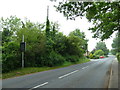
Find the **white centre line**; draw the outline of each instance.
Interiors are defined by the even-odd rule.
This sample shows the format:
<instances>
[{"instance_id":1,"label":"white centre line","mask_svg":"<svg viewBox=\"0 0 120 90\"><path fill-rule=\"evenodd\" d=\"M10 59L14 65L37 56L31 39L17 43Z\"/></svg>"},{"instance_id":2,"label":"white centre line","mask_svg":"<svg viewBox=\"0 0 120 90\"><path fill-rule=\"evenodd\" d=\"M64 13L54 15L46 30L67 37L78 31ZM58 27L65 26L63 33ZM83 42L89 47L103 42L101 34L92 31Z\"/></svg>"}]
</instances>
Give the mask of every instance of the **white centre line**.
<instances>
[{"instance_id":1,"label":"white centre line","mask_svg":"<svg viewBox=\"0 0 120 90\"><path fill-rule=\"evenodd\" d=\"M28 90L30 90L43 86L49 83L47 82L44 83L36 86L31 89Z\"/></svg>"},{"instance_id":2,"label":"white centre line","mask_svg":"<svg viewBox=\"0 0 120 90\"><path fill-rule=\"evenodd\" d=\"M82 69L88 68L90 66L85 66L87 67L83 67Z\"/></svg>"},{"instance_id":3,"label":"white centre line","mask_svg":"<svg viewBox=\"0 0 120 90\"><path fill-rule=\"evenodd\" d=\"M74 71L69 73L62 76L58 77L60 79L67 76L72 74L80 70L76 70Z\"/></svg>"}]
</instances>

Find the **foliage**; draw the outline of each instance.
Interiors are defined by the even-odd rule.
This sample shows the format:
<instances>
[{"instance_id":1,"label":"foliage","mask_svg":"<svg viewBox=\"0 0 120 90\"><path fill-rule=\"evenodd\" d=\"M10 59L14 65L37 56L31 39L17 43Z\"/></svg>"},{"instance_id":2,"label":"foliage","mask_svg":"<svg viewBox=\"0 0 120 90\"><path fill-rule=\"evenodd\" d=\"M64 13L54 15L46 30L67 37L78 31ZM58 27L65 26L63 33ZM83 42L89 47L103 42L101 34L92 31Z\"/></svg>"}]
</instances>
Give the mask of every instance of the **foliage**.
<instances>
[{"instance_id":1,"label":"foliage","mask_svg":"<svg viewBox=\"0 0 120 90\"><path fill-rule=\"evenodd\" d=\"M0 21L1 26L3 30L2 35L2 45L4 42L8 42L14 39L13 38L12 36L17 32L15 31L18 31L22 24L21 25L21 20L15 16L10 16L10 18L5 19L1 18Z\"/></svg>"},{"instance_id":2,"label":"foliage","mask_svg":"<svg viewBox=\"0 0 120 90\"><path fill-rule=\"evenodd\" d=\"M116 55L117 51L116 49L111 49L111 53L114 55Z\"/></svg>"},{"instance_id":3,"label":"foliage","mask_svg":"<svg viewBox=\"0 0 120 90\"><path fill-rule=\"evenodd\" d=\"M73 35L78 37L78 38L82 39L81 46L83 50L84 48L84 52L86 52L88 48L87 47L88 43L87 45L88 40L85 38L85 33L80 31L80 29L75 29L74 31L69 34L69 35Z\"/></svg>"},{"instance_id":4,"label":"foliage","mask_svg":"<svg viewBox=\"0 0 120 90\"><path fill-rule=\"evenodd\" d=\"M25 67L42 67L46 66L51 67L58 66L63 64L67 61L71 62L75 62L74 63L79 61L79 57L80 59L86 51L87 49L87 41L88 41L85 37L84 32L80 32L79 28L75 30L68 35L70 36L66 36L62 34L64 33L59 32L59 24L55 22L55 23L48 21L45 23L47 24L43 23L42 24L30 22L29 20L24 21L24 22L15 16L11 16L10 18L4 19L3 18L0 20L2 27L3 31L2 32L3 39L2 42L2 61L3 67L2 72L4 73L8 72L21 68L21 59L20 44L22 41L22 37L24 34L24 40L26 43L26 49L24 57L25 63ZM47 26L45 30L45 25ZM47 20L49 20L48 17ZM47 33L46 31L47 28Z\"/></svg>"},{"instance_id":5,"label":"foliage","mask_svg":"<svg viewBox=\"0 0 120 90\"><path fill-rule=\"evenodd\" d=\"M66 48L66 52L70 54L71 55L75 55L82 56L84 52L85 53L87 49L87 46L85 49L84 47L87 43L87 42L86 38L85 40L83 36L85 36L84 33L80 32L80 29L79 31L75 30L76 31L71 32L68 37L67 40L67 42L66 43L68 47ZM77 35L77 33L78 33L78 34Z\"/></svg>"},{"instance_id":6,"label":"foliage","mask_svg":"<svg viewBox=\"0 0 120 90\"><path fill-rule=\"evenodd\" d=\"M90 59L99 59L100 55L98 55L90 53L89 56ZM96 52L96 51L95 50L95 52Z\"/></svg>"},{"instance_id":7,"label":"foliage","mask_svg":"<svg viewBox=\"0 0 120 90\"><path fill-rule=\"evenodd\" d=\"M66 55L65 59L66 57L66 61L74 63L78 62L80 58L78 56L72 55Z\"/></svg>"},{"instance_id":8,"label":"foliage","mask_svg":"<svg viewBox=\"0 0 120 90\"><path fill-rule=\"evenodd\" d=\"M94 56L98 56L96 57L100 56L103 56L104 55L104 51L102 50L96 50L94 54Z\"/></svg>"},{"instance_id":9,"label":"foliage","mask_svg":"<svg viewBox=\"0 0 120 90\"><path fill-rule=\"evenodd\" d=\"M115 38L113 39L112 48L113 48L112 51L113 54L116 55L116 53L120 52L120 38L118 33L117 33Z\"/></svg>"},{"instance_id":10,"label":"foliage","mask_svg":"<svg viewBox=\"0 0 120 90\"><path fill-rule=\"evenodd\" d=\"M69 62L65 62L63 65L52 67L27 67L20 69L15 70L7 73L3 73L2 75L2 79L4 79L18 76L29 74L43 71L55 69L64 67L74 65L74 63ZM80 58L79 62L75 63L76 64L80 64L83 63L88 62L91 60L84 58Z\"/></svg>"},{"instance_id":11,"label":"foliage","mask_svg":"<svg viewBox=\"0 0 120 90\"><path fill-rule=\"evenodd\" d=\"M91 59L93 59L93 54L91 52L89 55L90 60Z\"/></svg>"},{"instance_id":12,"label":"foliage","mask_svg":"<svg viewBox=\"0 0 120 90\"><path fill-rule=\"evenodd\" d=\"M79 1L75 2L66 1L62 2L59 2L59 5L57 6L55 6L58 12L63 13L66 18L67 16L67 19L70 19L75 20L76 17L81 17L86 16L87 19L94 24L94 27L93 27L88 30L92 30L92 31L94 34L93 38L94 37L98 38L98 36L102 40L109 38L112 34L113 32L118 31L120 32L120 22L119 24L120 20L120 6L119 2L83 2Z\"/></svg>"},{"instance_id":13,"label":"foliage","mask_svg":"<svg viewBox=\"0 0 120 90\"><path fill-rule=\"evenodd\" d=\"M99 59L100 56L98 55L93 54L93 58L91 59Z\"/></svg>"},{"instance_id":14,"label":"foliage","mask_svg":"<svg viewBox=\"0 0 120 90\"><path fill-rule=\"evenodd\" d=\"M67 38L64 34L63 36L63 33L60 33L60 32L56 34L54 40L53 39L54 43L53 48L54 50L62 55L64 55L66 53L66 49L67 45L66 46Z\"/></svg>"},{"instance_id":15,"label":"foliage","mask_svg":"<svg viewBox=\"0 0 120 90\"><path fill-rule=\"evenodd\" d=\"M52 51L46 58L47 61L45 63L46 66L51 66L49 67L54 66L62 65L63 64L65 60L64 57L59 54L55 53L57 52Z\"/></svg>"},{"instance_id":16,"label":"foliage","mask_svg":"<svg viewBox=\"0 0 120 90\"><path fill-rule=\"evenodd\" d=\"M120 53L117 53L116 56L118 61L120 62Z\"/></svg>"},{"instance_id":17,"label":"foliage","mask_svg":"<svg viewBox=\"0 0 120 90\"><path fill-rule=\"evenodd\" d=\"M107 56L109 52L109 49L107 49L105 42L101 42L101 41L97 43L95 51L96 50L97 50L101 49L104 53L105 56Z\"/></svg>"},{"instance_id":18,"label":"foliage","mask_svg":"<svg viewBox=\"0 0 120 90\"><path fill-rule=\"evenodd\" d=\"M3 48L2 51L3 52L2 57L2 72L4 73L5 72L9 72L7 71L13 70L17 68L20 68L21 66L20 55L19 48L19 44L15 42L8 42L10 43L5 43Z\"/></svg>"}]
</instances>

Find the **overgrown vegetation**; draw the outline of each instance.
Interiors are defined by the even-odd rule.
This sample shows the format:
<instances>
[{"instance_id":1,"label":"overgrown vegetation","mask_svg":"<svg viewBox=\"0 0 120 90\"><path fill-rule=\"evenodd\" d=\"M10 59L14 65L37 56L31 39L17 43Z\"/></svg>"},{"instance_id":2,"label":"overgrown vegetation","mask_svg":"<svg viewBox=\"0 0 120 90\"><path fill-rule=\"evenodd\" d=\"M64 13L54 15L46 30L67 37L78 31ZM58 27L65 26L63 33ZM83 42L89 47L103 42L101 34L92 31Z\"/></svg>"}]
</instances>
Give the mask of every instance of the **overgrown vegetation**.
<instances>
[{"instance_id":1,"label":"overgrown vegetation","mask_svg":"<svg viewBox=\"0 0 120 90\"><path fill-rule=\"evenodd\" d=\"M120 53L117 53L116 56L118 61L120 62Z\"/></svg>"},{"instance_id":2,"label":"overgrown vegetation","mask_svg":"<svg viewBox=\"0 0 120 90\"><path fill-rule=\"evenodd\" d=\"M67 61L65 61L63 65L51 67L28 67L20 69L14 70L10 72L6 73L3 73L2 78L4 79L18 76L29 74L43 71L54 69L60 68L73 65L75 64L79 64L84 63L90 61L89 59L84 58L80 58L78 62L74 63Z\"/></svg>"},{"instance_id":3,"label":"overgrown vegetation","mask_svg":"<svg viewBox=\"0 0 120 90\"><path fill-rule=\"evenodd\" d=\"M99 49L100 50L96 50L93 54L91 53L90 52L89 58L94 59L99 59L101 57L99 56L104 56L104 51Z\"/></svg>"},{"instance_id":4,"label":"overgrown vegetation","mask_svg":"<svg viewBox=\"0 0 120 90\"><path fill-rule=\"evenodd\" d=\"M118 54L116 53L120 53L120 1L116 2L114 2L118 0L116 0L112 2L105 2L107 1L99 2L83 2L79 1L77 2L73 2L67 1L59 2L59 5L55 6L57 11L61 13L63 13L64 16L68 19L75 20L77 16L78 17L82 17L81 18L84 16L89 20L87 21L93 22L94 26L91 28L88 29L91 30L94 34L93 38L100 38L102 41L111 37L112 34L117 31L118 35L118 37L113 40L113 49L111 50L114 55ZM107 53L108 52L104 51L105 55L107 55ZM91 53L90 56L91 57L93 57Z\"/></svg>"},{"instance_id":5,"label":"overgrown vegetation","mask_svg":"<svg viewBox=\"0 0 120 90\"><path fill-rule=\"evenodd\" d=\"M82 2L80 1L74 2L63 0L65 1L60 1L58 6L57 4L56 7L55 5L57 11L61 13L63 13L64 16L68 19L70 19L75 20L77 16L78 17L82 17L81 18L84 16L89 20L87 21L93 22L94 26L93 27L88 30L91 30L94 34L93 38L101 38L99 39L104 40L110 38L111 35L116 31L120 32L120 26L119 28L120 24L120 1L116 2L114 2L118 0L114 0L113 2L108 2L103 0L102 2Z\"/></svg>"},{"instance_id":6,"label":"overgrown vegetation","mask_svg":"<svg viewBox=\"0 0 120 90\"><path fill-rule=\"evenodd\" d=\"M89 58L94 59L99 59L101 55L102 56L107 57L109 52L109 49L107 49L105 42L99 41L101 42L98 42L95 48L96 49L93 49L89 55Z\"/></svg>"},{"instance_id":7,"label":"overgrown vegetation","mask_svg":"<svg viewBox=\"0 0 120 90\"><path fill-rule=\"evenodd\" d=\"M67 36L63 35L63 33L59 32L59 25L58 23L54 23L49 21L48 16L46 23L42 23L42 24L30 22L29 20L23 21L15 16L11 16L10 18L5 18L7 19L1 18L0 22L2 26L3 31L2 32L2 72L5 73L21 68L21 57L20 46L20 42L22 42L22 37L24 34L24 38L26 43L26 49L24 57L25 57L25 67L51 67L63 65L66 61L69 62L77 63L82 56L83 58L83 54L86 52L87 48L86 46L88 40L86 40L85 35L85 34L78 29L77 29L72 32Z\"/></svg>"},{"instance_id":8,"label":"overgrown vegetation","mask_svg":"<svg viewBox=\"0 0 120 90\"><path fill-rule=\"evenodd\" d=\"M119 62L120 60L120 33L117 33L115 38L113 40L111 53L114 55L116 55L116 56Z\"/></svg>"}]
</instances>

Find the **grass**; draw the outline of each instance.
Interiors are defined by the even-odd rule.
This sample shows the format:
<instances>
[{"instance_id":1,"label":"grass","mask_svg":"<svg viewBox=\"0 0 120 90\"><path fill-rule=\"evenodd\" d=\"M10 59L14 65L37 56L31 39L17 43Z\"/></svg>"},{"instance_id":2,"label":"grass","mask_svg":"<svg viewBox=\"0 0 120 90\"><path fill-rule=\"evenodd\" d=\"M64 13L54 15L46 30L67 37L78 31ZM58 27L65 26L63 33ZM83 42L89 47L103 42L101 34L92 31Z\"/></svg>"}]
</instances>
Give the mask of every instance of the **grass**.
<instances>
[{"instance_id":1,"label":"grass","mask_svg":"<svg viewBox=\"0 0 120 90\"><path fill-rule=\"evenodd\" d=\"M38 72L50 70L60 68L69 66L77 64L86 63L84 62L89 62L90 60L89 59L81 58L79 62L76 63L66 62L62 65L61 66L49 67L28 67L15 70L8 73L3 73L2 75L2 79L5 79L19 76L30 74Z\"/></svg>"}]
</instances>

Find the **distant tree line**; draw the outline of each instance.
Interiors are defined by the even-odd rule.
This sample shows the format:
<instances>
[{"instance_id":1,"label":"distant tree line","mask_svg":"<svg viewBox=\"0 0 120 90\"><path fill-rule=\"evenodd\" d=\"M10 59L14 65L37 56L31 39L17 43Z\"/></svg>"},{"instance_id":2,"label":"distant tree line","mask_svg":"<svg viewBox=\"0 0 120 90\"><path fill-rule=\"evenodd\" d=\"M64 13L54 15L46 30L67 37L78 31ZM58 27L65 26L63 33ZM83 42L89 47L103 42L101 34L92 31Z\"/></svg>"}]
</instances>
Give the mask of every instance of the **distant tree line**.
<instances>
[{"instance_id":1,"label":"distant tree line","mask_svg":"<svg viewBox=\"0 0 120 90\"><path fill-rule=\"evenodd\" d=\"M85 34L78 29L75 30L68 35L69 36L63 35L63 33L58 31L59 29L59 24L57 23L51 22L47 20L46 23L41 23L43 24L38 23L34 23L27 20L23 22L20 18L18 18L15 16L9 16L11 17L4 19L5 18L1 18L0 23L2 27L2 50L2 72L5 73L16 69L21 68L21 57L20 46L20 42L22 42L22 37L24 34L24 38L26 43L26 49L24 57L25 57L25 67L41 67L46 66L51 67L61 65L65 62L74 62L72 63L78 62L85 52L86 52L87 48L87 44L88 40L85 38Z\"/></svg>"},{"instance_id":2,"label":"distant tree line","mask_svg":"<svg viewBox=\"0 0 120 90\"><path fill-rule=\"evenodd\" d=\"M96 46L95 49L92 50L89 56L89 58L94 59L99 59L101 57L99 56L103 56L107 57L109 53L109 50L106 45L105 42L101 41L99 41Z\"/></svg>"}]
</instances>

